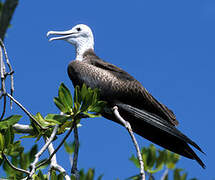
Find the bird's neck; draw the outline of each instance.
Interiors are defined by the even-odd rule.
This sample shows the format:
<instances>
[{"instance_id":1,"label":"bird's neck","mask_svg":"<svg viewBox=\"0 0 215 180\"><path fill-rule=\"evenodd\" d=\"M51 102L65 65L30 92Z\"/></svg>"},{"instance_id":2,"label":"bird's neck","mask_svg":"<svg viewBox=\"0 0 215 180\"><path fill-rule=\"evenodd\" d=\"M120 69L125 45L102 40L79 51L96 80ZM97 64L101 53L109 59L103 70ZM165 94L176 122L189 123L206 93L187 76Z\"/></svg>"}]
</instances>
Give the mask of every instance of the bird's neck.
<instances>
[{"instance_id":1,"label":"bird's neck","mask_svg":"<svg viewBox=\"0 0 215 180\"><path fill-rule=\"evenodd\" d=\"M84 57L85 52L89 51L90 50L94 51L94 48L92 43L85 43L78 45L76 48L76 60L82 61Z\"/></svg>"}]
</instances>

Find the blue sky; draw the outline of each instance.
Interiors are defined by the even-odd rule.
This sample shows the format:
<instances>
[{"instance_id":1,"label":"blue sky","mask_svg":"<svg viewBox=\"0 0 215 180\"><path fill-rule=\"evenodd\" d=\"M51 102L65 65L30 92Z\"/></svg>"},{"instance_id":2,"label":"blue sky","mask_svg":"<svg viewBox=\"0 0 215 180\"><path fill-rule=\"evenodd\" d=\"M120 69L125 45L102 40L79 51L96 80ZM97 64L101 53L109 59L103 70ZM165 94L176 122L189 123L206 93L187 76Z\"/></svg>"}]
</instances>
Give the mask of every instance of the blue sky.
<instances>
[{"instance_id":1,"label":"blue sky","mask_svg":"<svg viewBox=\"0 0 215 180\"><path fill-rule=\"evenodd\" d=\"M197 152L208 167L204 171L196 162L182 157L177 167L185 168L189 173L189 177L195 177L201 179L214 179L214 139L215 135L214 128L215 124L214 117L215 85L214 81L215 73L215 2L198 0L180 1L148 1L144 0L126 1L93 1L63 1L39 0L35 1L20 1L12 21L12 27L8 30L5 42L12 64L15 70L15 97L34 114L40 112L44 115L58 112L53 102L53 97L57 95L58 86L63 82L73 91L73 88L66 71L68 62L76 57L74 47L64 41L48 42L46 35L48 30L67 30L80 23L88 24L93 30L95 38L95 51L101 58L122 68L131 74L144 85L151 94L174 111L180 124L179 129L200 145L207 155L205 156ZM104 179L123 179L139 172L128 159L135 152L129 136L124 128L110 121L100 118L81 121L83 125L80 129L80 140L81 146L78 167L83 168L95 167L97 175L104 173ZM67 156L62 150L57 154L59 163L66 168L70 167ZM138 141L141 146L147 146L151 143L138 136ZM11 113L8 109L7 114L22 113L15 106ZM26 139L25 144L28 149L35 142Z\"/></svg>"}]
</instances>

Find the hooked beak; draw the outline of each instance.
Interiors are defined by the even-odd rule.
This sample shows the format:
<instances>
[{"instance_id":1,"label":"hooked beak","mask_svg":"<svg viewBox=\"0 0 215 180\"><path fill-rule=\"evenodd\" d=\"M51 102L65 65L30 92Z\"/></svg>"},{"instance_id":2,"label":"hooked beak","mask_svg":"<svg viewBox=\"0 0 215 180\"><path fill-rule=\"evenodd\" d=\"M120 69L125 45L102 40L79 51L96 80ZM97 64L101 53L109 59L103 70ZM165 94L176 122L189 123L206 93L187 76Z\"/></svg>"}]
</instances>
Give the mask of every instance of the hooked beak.
<instances>
[{"instance_id":1,"label":"hooked beak","mask_svg":"<svg viewBox=\"0 0 215 180\"><path fill-rule=\"evenodd\" d=\"M47 33L47 37L50 35L61 35L58 37L53 37L49 39L49 41L58 40L65 40L69 38L75 38L76 36L76 32L72 31L73 30L70 30L66 31L48 31Z\"/></svg>"}]
</instances>

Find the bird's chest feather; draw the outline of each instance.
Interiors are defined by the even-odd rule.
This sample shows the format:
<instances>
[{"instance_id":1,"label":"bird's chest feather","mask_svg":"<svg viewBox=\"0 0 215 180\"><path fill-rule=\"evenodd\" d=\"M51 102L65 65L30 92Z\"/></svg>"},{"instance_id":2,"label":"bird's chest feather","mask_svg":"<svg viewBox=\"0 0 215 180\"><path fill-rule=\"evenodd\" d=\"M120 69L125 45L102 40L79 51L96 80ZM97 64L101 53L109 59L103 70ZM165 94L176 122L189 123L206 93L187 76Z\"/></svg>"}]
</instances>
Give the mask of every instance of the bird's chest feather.
<instances>
[{"instance_id":1,"label":"bird's chest feather","mask_svg":"<svg viewBox=\"0 0 215 180\"><path fill-rule=\"evenodd\" d=\"M72 81L74 86L78 85L81 86L84 82L89 88L90 86L93 90L95 88L99 88L101 92L100 92L102 97L108 97L110 98L114 96L118 96L120 94L120 90L125 92L129 87L129 83L122 80L121 80L109 71L102 69L93 65L89 64L79 61L73 61L69 64L68 68L68 72L69 76Z\"/></svg>"}]
</instances>

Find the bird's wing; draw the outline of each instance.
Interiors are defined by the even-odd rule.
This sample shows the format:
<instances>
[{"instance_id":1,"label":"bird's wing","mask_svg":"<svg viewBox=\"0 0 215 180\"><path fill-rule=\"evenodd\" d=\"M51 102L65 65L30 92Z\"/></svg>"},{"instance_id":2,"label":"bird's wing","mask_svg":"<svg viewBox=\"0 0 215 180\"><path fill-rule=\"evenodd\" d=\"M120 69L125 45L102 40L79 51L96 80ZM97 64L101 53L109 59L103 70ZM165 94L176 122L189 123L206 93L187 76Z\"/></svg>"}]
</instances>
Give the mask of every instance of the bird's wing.
<instances>
[{"instance_id":1,"label":"bird's wing","mask_svg":"<svg viewBox=\"0 0 215 180\"><path fill-rule=\"evenodd\" d=\"M196 159L200 165L204 168L206 168L204 164L201 160L196 154L187 144L188 143L193 146L201 152L204 153L201 149L197 144L182 133L172 125L169 123L163 120L159 117L157 117L145 111L126 104L121 104L119 103L115 105L117 105L119 109L120 115L122 115L125 120L129 121L134 132L135 132L141 136L161 146L184 156L192 159ZM113 120L117 122L117 121L113 119Z\"/></svg>"},{"instance_id":2,"label":"bird's wing","mask_svg":"<svg viewBox=\"0 0 215 180\"><path fill-rule=\"evenodd\" d=\"M120 68L112 64L106 62L100 59L93 59L92 64L93 62L93 65L99 68L106 70L111 73L120 80L127 82L125 83L130 85L128 86L134 86L135 88L130 89L130 91L135 90L135 91L132 95L133 97L135 93L136 94L138 98L142 97L142 103L144 102L146 105L147 103L147 110L152 113L158 114L159 117L159 114L162 118L166 120L166 119L173 125L178 125L178 121L177 121L175 116L172 110L171 110L164 105L159 102L142 86L136 79L126 72Z\"/></svg>"}]
</instances>

